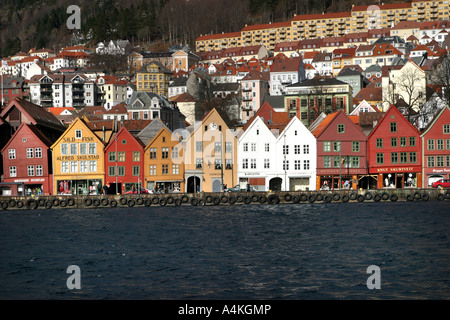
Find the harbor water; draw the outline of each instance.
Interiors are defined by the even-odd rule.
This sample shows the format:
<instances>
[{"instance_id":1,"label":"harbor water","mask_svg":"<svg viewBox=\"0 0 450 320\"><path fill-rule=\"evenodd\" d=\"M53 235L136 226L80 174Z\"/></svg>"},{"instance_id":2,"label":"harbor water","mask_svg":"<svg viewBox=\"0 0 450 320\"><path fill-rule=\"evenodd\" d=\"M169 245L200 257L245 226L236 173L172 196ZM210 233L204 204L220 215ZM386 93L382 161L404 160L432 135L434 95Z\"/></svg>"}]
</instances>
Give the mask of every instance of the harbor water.
<instances>
[{"instance_id":1,"label":"harbor water","mask_svg":"<svg viewBox=\"0 0 450 320\"><path fill-rule=\"evenodd\" d=\"M318 203L240 206L97 208L62 210L9 210L0 212L0 299L190 299L194 300L235 299L448 299L450 295L450 206L448 202L397 202L367 203ZM81 289L69 289L67 267L79 266ZM380 289L368 289L367 281L371 274L367 272L368 266L379 266Z\"/></svg>"}]
</instances>

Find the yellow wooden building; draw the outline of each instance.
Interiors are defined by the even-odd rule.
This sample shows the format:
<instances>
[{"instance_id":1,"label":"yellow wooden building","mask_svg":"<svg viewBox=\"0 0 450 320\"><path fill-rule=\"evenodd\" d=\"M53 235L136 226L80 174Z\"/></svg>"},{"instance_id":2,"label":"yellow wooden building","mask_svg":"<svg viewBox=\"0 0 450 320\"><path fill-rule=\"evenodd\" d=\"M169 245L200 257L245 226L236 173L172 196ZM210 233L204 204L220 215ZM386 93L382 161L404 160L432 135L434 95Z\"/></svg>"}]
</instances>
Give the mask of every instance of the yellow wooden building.
<instances>
[{"instance_id":1,"label":"yellow wooden building","mask_svg":"<svg viewBox=\"0 0 450 320\"><path fill-rule=\"evenodd\" d=\"M157 61L152 61L146 65L136 72L136 81L137 91L151 92L168 97L168 88L172 75L172 71Z\"/></svg>"},{"instance_id":2,"label":"yellow wooden building","mask_svg":"<svg viewBox=\"0 0 450 320\"><path fill-rule=\"evenodd\" d=\"M186 192L221 192L223 187L233 187L238 184L237 169L237 140L234 134L228 127L215 108L205 115L201 122L197 122L194 126L193 130L186 140L184 145L185 153L184 159L185 163L185 174Z\"/></svg>"},{"instance_id":3,"label":"yellow wooden building","mask_svg":"<svg viewBox=\"0 0 450 320\"><path fill-rule=\"evenodd\" d=\"M172 133L165 125L153 138L144 149L144 175L145 187L156 192L168 193L177 192L184 192L185 187L184 178L184 172L183 149L181 142L180 136Z\"/></svg>"},{"instance_id":4,"label":"yellow wooden building","mask_svg":"<svg viewBox=\"0 0 450 320\"><path fill-rule=\"evenodd\" d=\"M92 195L101 194L105 176L104 163L104 144L102 140L92 132L83 120L77 118L51 147L52 153L54 188L54 195Z\"/></svg>"}]
</instances>

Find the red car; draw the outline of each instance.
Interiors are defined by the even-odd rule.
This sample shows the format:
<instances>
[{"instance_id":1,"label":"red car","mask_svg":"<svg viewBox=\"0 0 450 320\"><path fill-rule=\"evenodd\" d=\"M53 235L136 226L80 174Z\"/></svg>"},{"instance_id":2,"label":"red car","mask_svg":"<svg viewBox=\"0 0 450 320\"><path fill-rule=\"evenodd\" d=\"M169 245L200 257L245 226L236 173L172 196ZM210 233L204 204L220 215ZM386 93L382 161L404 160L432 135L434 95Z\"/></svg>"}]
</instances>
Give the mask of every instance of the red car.
<instances>
[{"instance_id":1,"label":"red car","mask_svg":"<svg viewBox=\"0 0 450 320\"><path fill-rule=\"evenodd\" d=\"M441 179L437 181L433 183L432 182L432 187L435 188L440 188L438 189L446 188L450 188L450 180L446 179Z\"/></svg>"},{"instance_id":2,"label":"red car","mask_svg":"<svg viewBox=\"0 0 450 320\"><path fill-rule=\"evenodd\" d=\"M147 194L149 193L147 189L142 189L140 190L140 194ZM139 193L136 189L136 191L129 191L125 193L127 194L139 194Z\"/></svg>"}]
</instances>

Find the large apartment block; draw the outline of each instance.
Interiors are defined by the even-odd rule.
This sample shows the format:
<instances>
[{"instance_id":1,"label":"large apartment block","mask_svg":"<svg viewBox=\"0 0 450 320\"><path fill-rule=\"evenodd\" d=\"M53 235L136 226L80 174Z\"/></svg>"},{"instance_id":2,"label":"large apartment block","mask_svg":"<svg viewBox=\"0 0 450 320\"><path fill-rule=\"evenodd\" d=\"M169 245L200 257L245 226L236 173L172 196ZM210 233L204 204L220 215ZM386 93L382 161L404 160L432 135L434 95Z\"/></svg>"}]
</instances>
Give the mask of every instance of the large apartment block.
<instances>
[{"instance_id":1,"label":"large apartment block","mask_svg":"<svg viewBox=\"0 0 450 320\"><path fill-rule=\"evenodd\" d=\"M376 29L391 28L403 21L442 21L450 19L449 0L434 1L430 0L412 0L411 2L388 4L379 4L359 6L353 5L351 12L324 13L320 14L296 15L289 21L283 22L246 26L239 32L203 35L196 39L196 52L220 50L227 48L263 44L268 50L273 51L278 43L326 37L342 37L348 33L365 32Z\"/></svg>"}]
</instances>

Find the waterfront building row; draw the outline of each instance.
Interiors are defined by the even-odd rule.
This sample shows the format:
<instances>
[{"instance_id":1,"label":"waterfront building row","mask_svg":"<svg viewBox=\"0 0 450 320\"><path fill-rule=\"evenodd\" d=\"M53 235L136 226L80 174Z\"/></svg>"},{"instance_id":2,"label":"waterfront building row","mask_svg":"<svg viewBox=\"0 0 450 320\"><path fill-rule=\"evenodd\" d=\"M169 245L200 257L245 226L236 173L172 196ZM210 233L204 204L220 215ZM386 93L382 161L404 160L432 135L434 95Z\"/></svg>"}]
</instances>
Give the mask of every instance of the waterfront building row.
<instances>
[{"instance_id":1,"label":"waterfront building row","mask_svg":"<svg viewBox=\"0 0 450 320\"><path fill-rule=\"evenodd\" d=\"M159 192L220 192L224 188L238 186L242 189L250 188L261 191L289 191L328 189L367 189L428 187L437 179L450 177L450 107L442 108L424 132L420 132L392 105L368 135L362 130L357 116L350 116L341 110L327 115L323 114L309 129L296 116L292 116L287 112L276 112L267 102L241 129L231 130L215 109L207 113L202 121L184 129L173 132L158 120L154 120L140 133L134 136L124 125L109 134L93 131L85 120L78 118L56 139L50 139L31 123L22 123L2 150L3 173L1 187L3 194L89 195L106 193L110 194L136 192L144 188Z\"/></svg>"}]
</instances>

